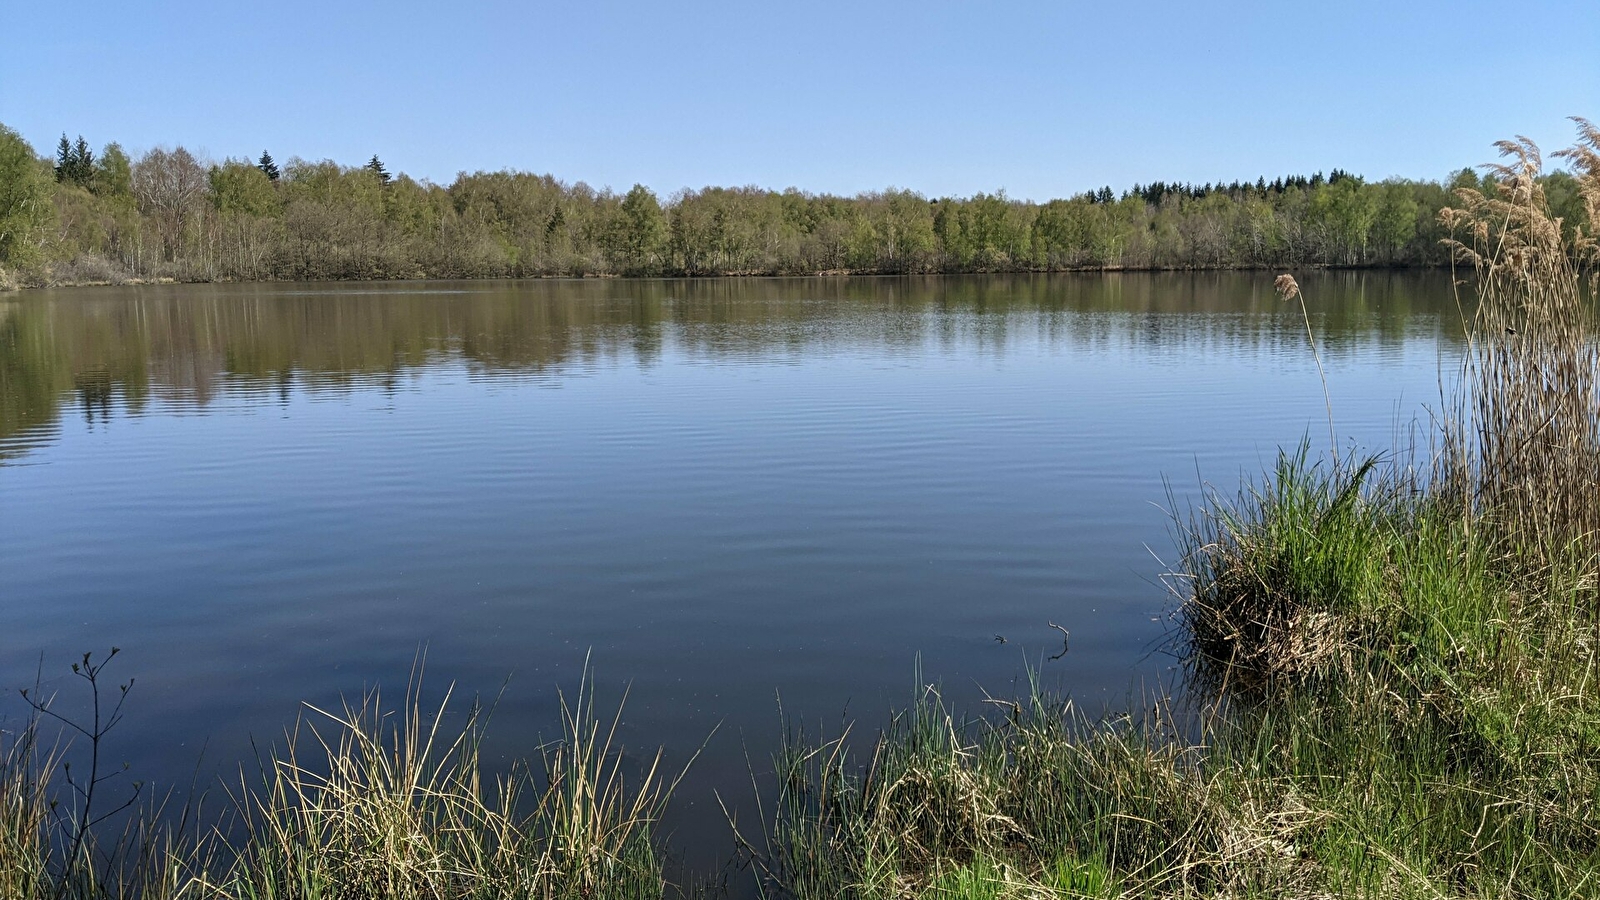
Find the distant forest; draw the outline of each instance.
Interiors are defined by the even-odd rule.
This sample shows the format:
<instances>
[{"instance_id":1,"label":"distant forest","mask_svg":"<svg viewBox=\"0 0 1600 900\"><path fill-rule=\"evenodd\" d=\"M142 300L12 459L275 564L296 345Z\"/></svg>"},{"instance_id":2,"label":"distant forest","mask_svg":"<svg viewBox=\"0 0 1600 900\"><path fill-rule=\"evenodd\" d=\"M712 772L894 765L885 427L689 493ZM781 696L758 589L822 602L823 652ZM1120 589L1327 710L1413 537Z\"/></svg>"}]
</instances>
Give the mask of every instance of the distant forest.
<instances>
[{"instance_id":1,"label":"distant forest","mask_svg":"<svg viewBox=\"0 0 1600 900\"><path fill-rule=\"evenodd\" d=\"M150 150L134 160L115 142L95 151L83 137L61 139L53 157L42 157L14 131L0 124L0 283L40 285L167 279L190 281L529 277L602 275L677 276L752 274L1035 272L1086 269L1201 269L1315 266L1435 266L1449 263L1437 214L1458 187L1487 187L1470 168L1444 182L1391 179L1374 183L1342 171L1207 184L1152 182L1117 192L1108 187L1042 203L1010 199L1003 191L954 199L893 189L848 197L752 187L708 187L660 197L640 184L622 193L520 171L461 173L447 187L389 172L376 154L363 166L271 156L207 161L182 148ZM1545 187L1556 215L1581 222L1581 200L1568 174L1546 174Z\"/></svg>"}]
</instances>

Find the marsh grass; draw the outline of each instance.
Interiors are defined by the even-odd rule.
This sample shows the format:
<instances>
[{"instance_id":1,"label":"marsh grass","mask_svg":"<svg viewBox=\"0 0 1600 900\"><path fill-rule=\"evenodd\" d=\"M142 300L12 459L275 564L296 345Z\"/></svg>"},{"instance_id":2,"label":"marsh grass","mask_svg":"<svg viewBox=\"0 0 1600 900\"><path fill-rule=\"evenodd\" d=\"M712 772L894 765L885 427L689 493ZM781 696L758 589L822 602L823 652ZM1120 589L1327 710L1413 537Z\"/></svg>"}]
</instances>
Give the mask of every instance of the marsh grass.
<instances>
[{"instance_id":1,"label":"marsh grass","mask_svg":"<svg viewBox=\"0 0 1600 900\"><path fill-rule=\"evenodd\" d=\"M597 716L593 685L586 675L575 698L562 700L563 738L542 748L538 759L495 779L485 778L480 753L487 713L476 704L460 716L451 711L449 691L435 708L422 705L420 679L413 680L399 709L388 708L377 691L330 712L309 706L281 744L263 753L258 772L227 792L226 812L202 830L197 806L170 817L160 807L141 808L109 843L92 831L80 854L61 851L73 841L58 814L61 764L69 748L43 749L37 718L17 733L0 735L0 896L7 900L235 898L239 900L308 900L312 898L657 898L666 890L653 830L673 787L662 775L659 757L627 758L616 742L621 706L610 719Z\"/></svg>"},{"instance_id":2,"label":"marsh grass","mask_svg":"<svg viewBox=\"0 0 1600 900\"><path fill-rule=\"evenodd\" d=\"M1320 887L1337 895L1498 896L1569 896L1600 888L1600 703L1595 688L1600 671L1600 640L1588 578L1576 570L1547 567L1532 573L1502 556L1496 538L1505 531L1462 518L1457 507L1409 489L1411 478L1372 472L1375 463L1331 476L1290 453L1268 479L1270 490L1251 490L1200 525L1190 549L1191 592L1182 612L1194 684L1227 704L1226 715L1211 728L1208 756L1272 775L1302 796L1320 824L1304 848L1317 863ZM1261 749L1254 759L1242 739Z\"/></svg>"},{"instance_id":3,"label":"marsh grass","mask_svg":"<svg viewBox=\"0 0 1600 900\"><path fill-rule=\"evenodd\" d=\"M763 862L769 885L778 894L797 897L1086 897L1231 895L1306 883L1312 875L1293 843L1314 817L1298 795L1278 781L1224 767L1202 745L1181 739L1180 719L1160 704L1142 718L1090 719L1072 706L1035 691L1004 712L968 720L956 720L935 691L930 691L880 735L865 760L854 760L839 740L818 746L797 741L779 760L781 795L774 828L776 853Z\"/></svg>"},{"instance_id":4,"label":"marsh grass","mask_svg":"<svg viewBox=\"0 0 1600 900\"><path fill-rule=\"evenodd\" d=\"M0 727L0 898L27 898L43 896L51 878L45 866L48 858L51 812L48 785L52 779L57 761L56 755L38 748L39 732L35 722L29 721L13 732Z\"/></svg>"}]
</instances>

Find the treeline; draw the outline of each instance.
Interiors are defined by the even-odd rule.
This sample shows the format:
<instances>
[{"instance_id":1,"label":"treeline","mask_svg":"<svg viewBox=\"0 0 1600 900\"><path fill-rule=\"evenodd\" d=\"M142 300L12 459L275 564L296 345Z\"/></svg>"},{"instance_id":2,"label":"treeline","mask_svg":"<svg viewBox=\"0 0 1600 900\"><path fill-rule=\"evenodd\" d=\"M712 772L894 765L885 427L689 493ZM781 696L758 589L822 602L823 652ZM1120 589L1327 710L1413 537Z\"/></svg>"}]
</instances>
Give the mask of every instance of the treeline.
<instances>
[{"instance_id":1,"label":"treeline","mask_svg":"<svg viewBox=\"0 0 1600 900\"><path fill-rule=\"evenodd\" d=\"M1143 269L1329 266L1434 266L1449 262L1437 214L1458 187L1485 188L1485 181L1466 168L1449 183L1392 179L1374 184L1344 172L1200 185L1155 182L1115 194L1110 187L1043 203L1012 200L1001 191L964 198L931 198L902 189L845 197L747 187L682 190L664 200L640 184L623 193L518 171L461 173L448 187L389 173L377 155L360 167L296 158L202 160L183 148L153 149L134 159L114 142L96 152L85 139L62 137L54 158L41 157L15 132L0 125L0 273L31 284L160 279L206 281L620 275L1014 272L1107 268ZM1559 172L1545 177L1555 211L1579 222L1580 201L1572 178Z\"/></svg>"}]
</instances>

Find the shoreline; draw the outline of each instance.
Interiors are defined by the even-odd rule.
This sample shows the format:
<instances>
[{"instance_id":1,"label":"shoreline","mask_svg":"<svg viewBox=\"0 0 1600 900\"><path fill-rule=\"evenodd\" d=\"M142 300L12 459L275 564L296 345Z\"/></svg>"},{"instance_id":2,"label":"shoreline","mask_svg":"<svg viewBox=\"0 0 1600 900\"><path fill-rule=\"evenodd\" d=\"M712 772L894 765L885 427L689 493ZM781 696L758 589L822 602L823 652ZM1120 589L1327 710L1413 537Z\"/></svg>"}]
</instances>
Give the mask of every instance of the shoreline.
<instances>
[{"instance_id":1,"label":"shoreline","mask_svg":"<svg viewBox=\"0 0 1600 900\"><path fill-rule=\"evenodd\" d=\"M78 280L8 283L0 279L0 296L36 291L88 288L188 285L297 284L400 284L436 281L458 281L492 283L556 281L654 281L699 282L756 279L865 279L1148 274L1211 274L1280 272L1285 270L1343 272L1438 272L1451 270L1451 266L1432 264L1316 264L1276 266L1254 265L1207 267L1154 266L1146 267L1114 266L1097 267L900 272L865 269L809 272L732 271L715 273L635 274L596 273L489 276L465 276L429 274L406 277L316 279L182 279L166 277L107 280Z\"/></svg>"}]
</instances>

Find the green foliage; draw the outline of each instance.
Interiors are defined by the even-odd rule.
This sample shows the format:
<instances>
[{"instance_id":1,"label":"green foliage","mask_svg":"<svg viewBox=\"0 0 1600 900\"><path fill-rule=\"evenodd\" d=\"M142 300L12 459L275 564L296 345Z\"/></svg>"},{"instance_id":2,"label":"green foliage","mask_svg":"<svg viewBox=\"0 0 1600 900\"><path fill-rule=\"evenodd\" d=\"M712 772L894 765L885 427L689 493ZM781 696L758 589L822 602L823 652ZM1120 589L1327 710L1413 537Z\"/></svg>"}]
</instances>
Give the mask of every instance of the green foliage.
<instances>
[{"instance_id":1,"label":"green foliage","mask_svg":"<svg viewBox=\"0 0 1600 900\"><path fill-rule=\"evenodd\" d=\"M92 181L92 189L97 195L114 198L132 198L132 186L131 161L118 143L113 142L106 145L95 165L95 172Z\"/></svg>"},{"instance_id":2,"label":"green foliage","mask_svg":"<svg viewBox=\"0 0 1600 900\"><path fill-rule=\"evenodd\" d=\"M848 197L752 187L707 187L660 197L641 184L621 193L520 171L462 173L444 186L392 174L376 154L361 166L293 159L281 167L267 151L252 165L277 192L267 193L239 160L201 164L181 149L151 153L142 169L170 176L141 182L121 147L109 143L99 157L64 135L57 154L54 206L72 221L60 230L53 253L35 253L37 261L56 260L59 280L109 267L127 276L192 279L477 277L865 273L897 274L1125 269L1339 266L1444 266L1450 262L1439 215L1453 188L1491 185L1466 168L1444 183L1396 180L1372 184L1347 172L1201 184L1154 182L1117 194L1108 186L1041 203L1013 200L1002 191L936 199L896 187ZM1588 219L1589 206L1565 172L1545 176L1553 208L1572 234ZM85 188L97 198L139 198L137 213L125 202L96 204L71 193ZM202 184L202 190L144 190L157 184ZM174 177L181 168L202 178Z\"/></svg>"},{"instance_id":3,"label":"green foliage","mask_svg":"<svg viewBox=\"0 0 1600 900\"><path fill-rule=\"evenodd\" d=\"M209 178L211 199L214 208L223 213L237 213L257 217L277 214L281 208L279 197L271 178L258 167L246 161L229 159L219 166L210 167Z\"/></svg>"},{"instance_id":4,"label":"green foliage","mask_svg":"<svg viewBox=\"0 0 1600 900\"><path fill-rule=\"evenodd\" d=\"M0 267L19 269L30 267L42 259L44 247L54 221L55 212L50 200L52 191L48 166L15 131L0 124Z\"/></svg>"},{"instance_id":5,"label":"green foliage","mask_svg":"<svg viewBox=\"0 0 1600 900\"><path fill-rule=\"evenodd\" d=\"M616 260L614 264L618 270L650 269L663 246L666 231L664 214L654 193L642 185L635 184L618 205L605 234L604 243L608 252Z\"/></svg>"}]
</instances>

